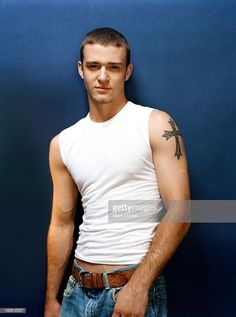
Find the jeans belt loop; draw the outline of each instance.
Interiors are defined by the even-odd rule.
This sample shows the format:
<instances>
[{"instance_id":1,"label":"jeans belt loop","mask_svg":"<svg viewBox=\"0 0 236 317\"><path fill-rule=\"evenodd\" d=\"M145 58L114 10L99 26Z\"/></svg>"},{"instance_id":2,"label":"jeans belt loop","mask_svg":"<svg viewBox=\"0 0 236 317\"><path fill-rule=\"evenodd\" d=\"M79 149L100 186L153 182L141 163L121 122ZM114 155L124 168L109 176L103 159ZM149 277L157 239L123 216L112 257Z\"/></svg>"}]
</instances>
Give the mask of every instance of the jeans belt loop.
<instances>
[{"instance_id":1,"label":"jeans belt loop","mask_svg":"<svg viewBox=\"0 0 236 317\"><path fill-rule=\"evenodd\" d=\"M105 272L102 274L105 285L105 289L110 289L110 286L107 274L107 272Z\"/></svg>"},{"instance_id":2,"label":"jeans belt loop","mask_svg":"<svg viewBox=\"0 0 236 317\"><path fill-rule=\"evenodd\" d=\"M81 271L81 269L78 265L75 259L74 260L73 264L76 269L80 272L83 272L83 268Z\"/></svg>"},{"instance_id":3,"label":"jeans belt loop","mask_svg":"<svg viewBox=\"0 0 236 317\"><path fill-rule=\"evenodd\" d=\"M82 278L83 274L82 276L81 272L79 272L79 283L81 287L83 287Z\"/></svg>"},{"instance_id":4,"label":"jeans belt loop","mask_svg":"<svg viewBox=\"0 0 236 317\"><path fill-rule=\"evenodd\" d=\"M84 287L83 282L82 283L83 276L91 274L91 272L90 272L83 271L79 272L79 282L82 287Z\"/></svg>"}]
</instances>

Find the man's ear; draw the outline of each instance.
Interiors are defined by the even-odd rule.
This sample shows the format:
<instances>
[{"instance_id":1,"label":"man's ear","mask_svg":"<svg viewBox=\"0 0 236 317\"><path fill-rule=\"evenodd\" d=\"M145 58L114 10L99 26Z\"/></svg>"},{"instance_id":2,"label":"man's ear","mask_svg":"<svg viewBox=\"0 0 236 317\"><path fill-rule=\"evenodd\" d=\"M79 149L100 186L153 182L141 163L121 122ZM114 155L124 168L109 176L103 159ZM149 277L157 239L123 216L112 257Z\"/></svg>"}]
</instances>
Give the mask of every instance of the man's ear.
<instances>
[{"instance_id":1,"label":"man's ear","mask_svg":"<svg viewBox=\"0 0 236 317\"><path fill-rule=\"evenodd\" d=\"M83 65L81 61L79 61L78 64L78 72L82 79L84 79L83 72Z\"/></svg>"},{"instance_id":2,"label":"man's ear","mask_svg":"<svg viewBox=\"0 0 236 317\"><path fill-rule=\"evenodd\" d=\"M125 81L127 81L130 77L132 73L133 68L133 64L129 64L126 69Z\"/></svg>"}]
</instances>

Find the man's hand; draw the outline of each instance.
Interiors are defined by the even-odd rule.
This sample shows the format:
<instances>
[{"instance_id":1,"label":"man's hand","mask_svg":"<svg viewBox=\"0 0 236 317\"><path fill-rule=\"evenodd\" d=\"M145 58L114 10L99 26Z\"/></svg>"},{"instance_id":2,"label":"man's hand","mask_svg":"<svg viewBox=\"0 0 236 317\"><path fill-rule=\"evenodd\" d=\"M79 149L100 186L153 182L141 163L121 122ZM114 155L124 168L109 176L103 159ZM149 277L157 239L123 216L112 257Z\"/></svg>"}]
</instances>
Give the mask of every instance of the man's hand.
<instances>
[{"instance_id":1,"label":"man's hand","mask_svg":"<svg viewBox=\"0 0 236 317\"><path fill-rule=\"evenodd\" d=\"M132 284L127 283L123 288L123 289L118 292L116 298L115 296L116 302L112 317L143 317L145 314L147 308L148 302L148 293L146 290L136 287Z\"/></svg>"},{"instance_id":2,"label":"man's hand","mask_svg":"<svg viewBox=\"0 0 236 317\"><path fill-rule=\"evenodd\" d=\"M57 300L46 300L45 305L44 317L59 317L60 312L61 308L61 306Z\"/></svg>"}]
</instances>

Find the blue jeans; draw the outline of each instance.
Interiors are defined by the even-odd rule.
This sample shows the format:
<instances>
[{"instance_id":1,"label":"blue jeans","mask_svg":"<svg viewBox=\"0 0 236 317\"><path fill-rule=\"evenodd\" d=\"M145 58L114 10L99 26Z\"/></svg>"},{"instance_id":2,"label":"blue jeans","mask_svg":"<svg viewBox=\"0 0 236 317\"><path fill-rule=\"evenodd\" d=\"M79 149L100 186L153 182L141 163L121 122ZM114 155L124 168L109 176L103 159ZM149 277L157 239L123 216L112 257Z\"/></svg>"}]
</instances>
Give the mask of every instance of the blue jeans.
<instances>
[{"instance_id":1,"label":"blue jeans","mask_svg":"<svg viewBox=\"0 0 236 317\"><path fill-rule=\"evenodd\" d=\"M61 307L61 311L59 317L111 317L116 303L115 300L115 296L118 291L122 289L122 287L99 289L86 289L82 287L80 283L74 280L73 276L70 276L67 283L66 289L64 290L63 299ZM148 296L149 300L147 309L144 317L167 317L167 300L165 286L165 280L163 275L160 275L150 288ZM130 265L111 271L116 272L135 268L139 265ZM74 264L80 272L84 271L75 261Z\"/></svg>"}]
</instances>

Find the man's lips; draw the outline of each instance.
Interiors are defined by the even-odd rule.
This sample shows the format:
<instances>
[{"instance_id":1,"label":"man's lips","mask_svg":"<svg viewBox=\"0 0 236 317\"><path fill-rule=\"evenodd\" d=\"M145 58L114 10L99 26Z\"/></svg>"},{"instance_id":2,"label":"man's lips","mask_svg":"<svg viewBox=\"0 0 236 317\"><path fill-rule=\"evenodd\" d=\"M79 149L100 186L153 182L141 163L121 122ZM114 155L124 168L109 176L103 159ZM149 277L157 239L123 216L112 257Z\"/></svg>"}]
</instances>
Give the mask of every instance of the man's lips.
<instances>
[{"instance_id":1,"label":"man's lips","mask_svg":"<svg viewBox=\"0 0 236 317\"><path fill-rule=\"evenodd\" d=\"M97 86L94 88L99 89L110 90L112 88L107 87Z\"/></svg>"}]
</instances>

